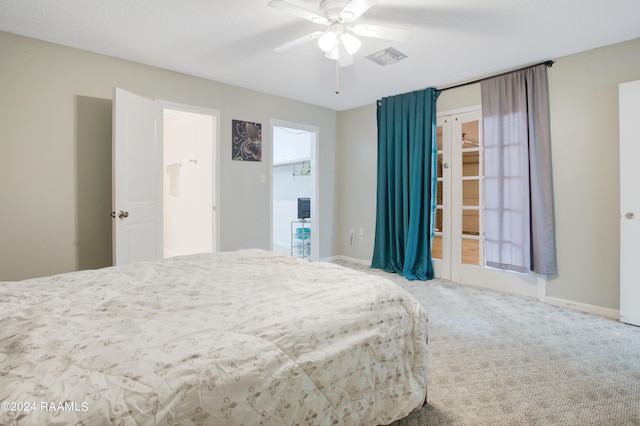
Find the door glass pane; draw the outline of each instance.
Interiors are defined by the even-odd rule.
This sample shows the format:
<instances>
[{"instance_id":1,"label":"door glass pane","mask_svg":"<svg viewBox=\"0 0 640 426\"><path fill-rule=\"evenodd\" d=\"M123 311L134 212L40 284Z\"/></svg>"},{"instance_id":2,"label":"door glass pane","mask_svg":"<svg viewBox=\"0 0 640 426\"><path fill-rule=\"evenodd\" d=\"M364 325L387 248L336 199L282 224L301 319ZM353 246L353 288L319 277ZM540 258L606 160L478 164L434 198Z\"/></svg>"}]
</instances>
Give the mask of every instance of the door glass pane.
<instances>
[{"instance_id":1,"label":"door glass pane","mask_svg":"<svg viewBox=\"0 0 640 426\"><path fill-rule=\"evenodd\" d=\"M443 212L442 208L436 208L435 222L434 227L435 232L442 232L443 230Z\"/></svg>"},{"instance_id":2,"label":"door glass pane","mask_svg":"<svg viewBox=\"0 0 640 426\"><path fill-rule=\"evenodd\" d=\"M443 134L443 127L441 126L437 126L437 132L436 136L437 140L437 149L438 151L442 151L443 149L443 144L442 140Z\"/></svg>"},{"instance_id":3,"label":"door glass pane","mask_svg":"<svg viewBox=\"0 0 640 426\"><path fill-rule=\"evenodd\" d=\"M437 176L438 178L442 178L443 176L443 154L441 153L440 152L437 156Z\"/></svg>"},{"instance_id":4,"label":"door glass pane","mask_svg":"<svg viewBox=\"0 0 640 426\"><path fill-rule=\"evenodd\" d=\"M435 235L433 239L432 250L432 258L434 259L438 259L442 260L442 236Z\"/></svg>"},{"instance_id":5,"label":"door glass pane","mask_svg":"<svg viewBox=\"0 0 640 426\"><path fill-rule=\"evenodd\" d=\"M438 181L436 184L436 204L438 205L442 205L443 203L443 192L442 194L443 188L443 183L442 181Z\"/></svg>"},{"instance_id":6,"label":"door glass pane","mask_svg":"<svg viewBox=\"0 0 640 426\"><path fill-rule=\"evenodd\" d=\"M465 180L462 182L463 198L463 206L479 206L479 180Z\"/></svg>"},{"instance_id":7,"label":"door glass pane","mask_svg":"<svg viewBox=\"0 0 640 426\"><path fill-rule=\"evenodd\" d=\"M479 218L479 211L475 210L463 210L462 231L463 235L480 235Z\"/></svg>"},{"instance_id":8,"label":"door glass pane","mask_svg":"<svg viewBox=\"0 0 640 426\"><path fill-rule=\"evenodd\" d=\"M463 152L463 163L462 176L465 177L480 176L479 161L479 151L471 151L469 152Z\"/></svg>"},{"instance_id":9,"label":"door glass pane","mask_svg":"<svg viewBox=\"0 0 640 426\"><path fill-rule=\"evenodd\" d=\"M473 120L475 121L463 122L462 125L462 148L477 148L479 145L479 120Z\"/></svg>"},{"instance_id":10,"label":"door glass pane","mask_svg":"<svg viewBox=\"0 0 640 426\"><path fill-rule=\"evenodd\" d=\"M478 265L480 264L479 259L479 250L480 244L479 240L469 239L462 238L462 264Z\"/></svg>"}]
</instances>

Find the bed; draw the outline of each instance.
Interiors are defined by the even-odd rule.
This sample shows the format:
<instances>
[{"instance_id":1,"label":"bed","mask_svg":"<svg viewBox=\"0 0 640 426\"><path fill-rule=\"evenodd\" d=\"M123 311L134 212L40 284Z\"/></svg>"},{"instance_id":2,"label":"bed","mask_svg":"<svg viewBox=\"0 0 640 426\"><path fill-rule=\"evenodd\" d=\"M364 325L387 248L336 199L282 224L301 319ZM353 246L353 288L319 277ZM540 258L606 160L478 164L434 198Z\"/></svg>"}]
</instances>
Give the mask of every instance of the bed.
<instances>
[{"instance_id":1,"label":"bed","mask_svg":"<svg viewBox=\"0 0 640 426\"><path fill-rule=\"evenodd\" d=\"M35 425L141 425L146 424L179 425L384 425L404 417L426 401L427 377L427 322L425 310L411 295L389 280L328 263L307 261L262 250L253 249L213 254L188 255L162 260L0 284L0 424Z\"/></svg>"}]
</instances>

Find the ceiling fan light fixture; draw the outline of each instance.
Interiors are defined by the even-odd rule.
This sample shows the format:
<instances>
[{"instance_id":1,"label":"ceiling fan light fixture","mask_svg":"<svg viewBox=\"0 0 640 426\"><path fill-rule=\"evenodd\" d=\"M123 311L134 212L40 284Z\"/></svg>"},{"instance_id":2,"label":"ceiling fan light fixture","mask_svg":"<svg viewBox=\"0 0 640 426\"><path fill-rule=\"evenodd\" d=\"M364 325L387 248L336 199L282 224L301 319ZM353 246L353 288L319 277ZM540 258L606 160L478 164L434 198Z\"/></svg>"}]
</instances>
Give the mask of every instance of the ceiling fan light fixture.
<instances>
[{"instance_id":1,"label":"ceiling fan light fixture","mask_svg":"<svg viewBox=\"0 0 640 426\"><path fill-rule=\"evenodd\" d=\"M326 58L334 60L339 60L340 56L340 48L338 44L336 44L331 50L326 52L325 55Z\"/></svg>"},{"instance_id":2,"label":"ceiling fan light fixture","mask_svg":"<svg viewBox=\"0 0 640 426\"><path fill-rule=\"evenodd\" d=\"M360 48L362 43L359 39L349 33L345 33L340 36L340 40L346 50L349 54L353 54L357 52Z\"/></svg>"},{"instance_id":3,"label":"ceiling fan light fixture","mask_svg":"<svg viewBox=\"0 0 640 426\"><path fill-rule=\"evenodd\" d=\"M412 31L407 29L367 24L356 24L355 21L381 0L320 0L320 14L296 5L286 0L268 0L269 6L292 14L317 24L325 26L324 31L317 31L298 38L274 49L277 52L284 52L312 40L316 40L319 48L324 52L325 57L336 61L339 67L345 67L354 63L354 54L360 50L362 46L360 36L405 42L411 37ZM381 56L369 56L370 59L382 65L394 63L407 56L398 52L399 55L387 51Z\"/></svg>"},{"instance_id":4,"label":"ceiling fan light fixture","mask_svg":"<svg viewBox=\"0 0 640 426\"><path fill-rule=\"evenodd\" d=\"M334 31L328 31L321 36L318 40L318 45L323 52L328 52L332 50L337 44L338 36Z\"/></svg>"}]
</instances>

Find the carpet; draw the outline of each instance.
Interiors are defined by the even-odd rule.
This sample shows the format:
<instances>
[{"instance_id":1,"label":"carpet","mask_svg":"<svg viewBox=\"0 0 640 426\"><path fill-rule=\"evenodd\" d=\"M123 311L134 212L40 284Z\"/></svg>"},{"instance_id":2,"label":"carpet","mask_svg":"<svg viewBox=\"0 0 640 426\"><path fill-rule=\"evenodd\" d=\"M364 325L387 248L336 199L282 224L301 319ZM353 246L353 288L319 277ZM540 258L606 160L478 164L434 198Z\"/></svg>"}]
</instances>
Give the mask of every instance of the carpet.
<instances>
[{"instance_id":1,"label":"carpet","mask_svg":"<svg viewBox=\"0 0 640 426\"><path fill-rule=\"evenodd\" d=\"M404 419L394 422L392 426L441 425L640 425L640 328L620 323L609 319L546 304L532 299L436 280L424 282L407 280L403 277L349 262L336 261L343 266L386 277L397 283L416 297L426 309L429 322L429 376L427 404Z\"/></svg>"}]
</instances>

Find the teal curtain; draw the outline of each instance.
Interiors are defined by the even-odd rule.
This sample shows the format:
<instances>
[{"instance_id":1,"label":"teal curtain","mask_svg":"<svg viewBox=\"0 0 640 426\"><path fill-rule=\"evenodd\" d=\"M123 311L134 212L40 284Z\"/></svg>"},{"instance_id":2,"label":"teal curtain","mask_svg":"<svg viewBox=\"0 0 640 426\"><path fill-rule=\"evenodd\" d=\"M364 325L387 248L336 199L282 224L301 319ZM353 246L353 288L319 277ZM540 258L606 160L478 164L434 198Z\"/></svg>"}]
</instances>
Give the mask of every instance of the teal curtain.
<instances>
[{"instance_id":1,"label":"teal curtain","mask_svg":"<svg viewBox=\"0 0 640 426\"><path fill-rule=\"evenodd\" d=\"M411 280L425 280L434 278L431 248L435 210L436 172L437 151L436 142L436 101L440 92L433 88L385 98L377 103L378 145L378 161L376 227L372 267L400 274Z\"/></svg>"}]
</instances>

